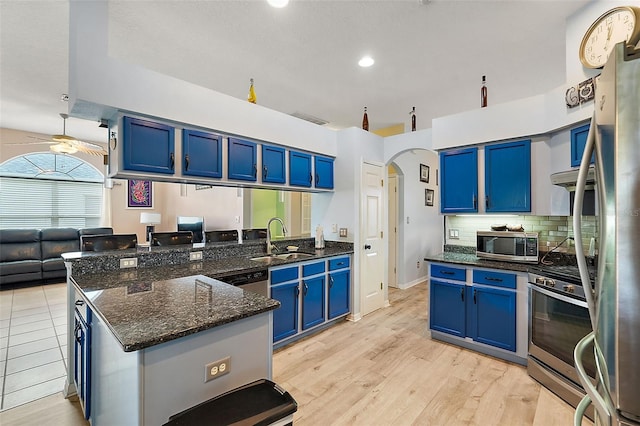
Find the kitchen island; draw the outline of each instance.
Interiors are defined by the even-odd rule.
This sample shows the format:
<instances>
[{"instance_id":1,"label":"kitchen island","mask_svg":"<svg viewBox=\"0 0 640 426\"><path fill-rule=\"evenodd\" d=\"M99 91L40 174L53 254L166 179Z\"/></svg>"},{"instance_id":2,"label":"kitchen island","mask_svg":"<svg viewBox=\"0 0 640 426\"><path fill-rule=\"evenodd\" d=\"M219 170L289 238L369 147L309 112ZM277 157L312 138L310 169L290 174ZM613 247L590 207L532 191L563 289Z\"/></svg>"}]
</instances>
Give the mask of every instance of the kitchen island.
<instances>
[{"instance_id":1,"label":"kitchen island","mask_svg":"<svg viewBox=\"0 0 640 426\"><path fill-rule=\"evenodd\" d=\"M68 269L69 320L68 372L65 394L69 396L77 392L93 425L110 424L164 424L170 416L227 391L261 378L271 379L273 310L280 306L279 302L218 281L215 277L239 271L249 272L263 270L268 267L296 263L294 259L274 258L267 262L252 259L262 255L263 243L250 244L208 244L204 247L187 245L168 248L142 248L100 253L68 253L63 255ZM329 245L323 250L306 249L310 259L319 259L352 252L352 245ZM219 368L214 379L205 382L206 366L227 359L222 372ZM135 259L138 267L120 268L123 260ZM193 252L201 252L197 261L191 261Z\"/></svg>"},{"instance_id":2,"label":"kitchen island","mask_svg":"<svg viewBox=\"0 0 640 426\"><path fill-rule=\"evenodd\" d=\"M155 281L136 278L123 281L120 273L102 274L101 279L94 276L69 277L77 292L73 301L76 318L75 338L82 337L90 351L76 350L78 370L88 369L78 382L78 393L92 425L111 424L157 425L165 423L170 416L234 388L261 378L271 378L272 342L271 330L272 310L279 306L278 302L201 275ZM219 371L213 380L205 381L207 365L227 358L224 371ZM86 319L85 329L79 333L78 317ZM77 375L82 375L83 371L73 371Z\"/></svg>"}]
</instances>

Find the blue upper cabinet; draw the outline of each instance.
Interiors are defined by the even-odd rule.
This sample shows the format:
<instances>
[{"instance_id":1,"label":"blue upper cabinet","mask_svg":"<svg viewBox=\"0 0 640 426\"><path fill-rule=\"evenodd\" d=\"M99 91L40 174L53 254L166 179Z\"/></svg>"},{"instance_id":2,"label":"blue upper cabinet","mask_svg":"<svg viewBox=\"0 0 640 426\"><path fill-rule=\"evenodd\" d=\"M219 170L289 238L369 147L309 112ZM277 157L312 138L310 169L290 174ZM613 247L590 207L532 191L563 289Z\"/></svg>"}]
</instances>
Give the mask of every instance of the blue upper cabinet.
<instances>
[{"instance_id":1,"label":"blue upper cabinet","mask_svg":"<svg viewBox=\"0 0 640 426\"><path fill-rule=\"evenodd\" d=\"M477 201L478 193L478 175L477 148L472 148L441 152L440 157L441 183L441 213L470 213L478 211Z\"/></svg>"},{"instance_id":2,"label":"blue upper cabinet","mask_svg":"<svg viewBox=\"0 0 640 426\"><path fill-rule=\"evenodd\" d=\"M262 144L262 182L275 183L285 183L286 179L285 172L285 149L278 147Z\"/></svg>"},{"instance_id":3,"label":"blue upper cabinet","mask_svg":"<svg viewBox=\"0 0 640 426\"><path fill-rule=\"evenodd\" d=\"M174 174L175 164L174 128L165 124L124 116L123 121L123 152L122 157L124 170L169 174Z\"/></svg>"},{"instance_id":4,"label":"blue upper cabinet","mask_svg":"<svg viewBox=\"0 0 640 426\"><path fill-rule=\"evenodd\" d=\"M222 178L222 136L193 130L184 129L182 132L182 147L183 157L182 174L186 175L218 178Z\"/></svg>"},{"instance_id":5,"label":"blue upper cabinet","mask_svg":"<svg viewBox=\"0 0 640 426\"><path fill-rule=\"evenodd\" d=\"M583 154L585 147L590 126L591 125L588 124L575 128L571 130L571 161L570 163L571 167L579 167L582 159ZM592 155L590 163L593 164L594 162L594 155Z\"/></svg>"},{"instance_id":6,"label":"blue upper cabinet","mask_svg":"<svg viewBox=\"0 0 640 426\"><path fill-rule=\"evenodd\" d=\"M228 139L228 179L250 181L257 182L257 144L252 142L230 137Z\"/></svg>"},{"instance_id":7,"label":"blue upper cabinet","mask_svg":"<svg viewBox=\"0 0 640 426\"><path fill-rule=\"evenodd\" d=\"M515 142L491 145L485 146L485 212L531 212L531 140L524 140Z\"/></svg>"},{"instance_id":8,"label":"blue upper cabinet","mask_svg":"<svg viewBox=\"0 0 640 426\"><path fill-rule=\"evenodd\" d=\"M311 155L305 153L294 151L289 151L289 184L293 186L310 187L312 186L311 159Z\"/></svg>"},{"instance_id":9,"label":"blue upper cabinet","mask_svg":"<svg viewBox=\"0 0 640 426\"><path fill-rule=\"evenodd\" d=\"M318 156L314 156L315 182L315 188L334 189L334 182L333 173L334 159L326 157Z\"/></svg>"}]
</instances>

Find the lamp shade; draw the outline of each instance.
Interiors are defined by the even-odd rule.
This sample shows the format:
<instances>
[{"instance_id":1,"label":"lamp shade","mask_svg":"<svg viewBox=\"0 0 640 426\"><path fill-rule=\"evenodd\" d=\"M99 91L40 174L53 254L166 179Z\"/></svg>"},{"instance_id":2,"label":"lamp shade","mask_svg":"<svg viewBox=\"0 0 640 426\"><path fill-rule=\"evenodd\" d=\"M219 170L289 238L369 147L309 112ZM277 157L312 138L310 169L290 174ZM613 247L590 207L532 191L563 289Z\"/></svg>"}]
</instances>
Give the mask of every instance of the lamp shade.
<instances>
[{"instance_id":1,"label":"lamp shade","mask_svg":"<svg viewBox=\"0 0 640 426\"><path fill-rule=\"evenodd\" d=\"M154 213L142 212L140 215L140 223L145 224L160 224L161 222L161 214L159 213Z\"/></svg>"}]
</instances>

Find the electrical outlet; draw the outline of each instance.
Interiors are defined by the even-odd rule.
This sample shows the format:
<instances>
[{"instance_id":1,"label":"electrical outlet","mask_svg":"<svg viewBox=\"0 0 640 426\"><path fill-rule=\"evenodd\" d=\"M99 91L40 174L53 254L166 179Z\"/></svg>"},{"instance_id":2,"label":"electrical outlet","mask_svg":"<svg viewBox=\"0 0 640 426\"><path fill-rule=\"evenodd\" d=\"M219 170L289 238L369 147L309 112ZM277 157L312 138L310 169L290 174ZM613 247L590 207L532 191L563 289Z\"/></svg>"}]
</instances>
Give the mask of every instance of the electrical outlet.
<instances>
[{"instance_id":1,"label":"electrical outlet","mask_svg":"<svg viewBox=\"0 0 640 426\"><path fill-rule=\"evenodd\" d=\"M193 261L202 260L202 251L197 251L193 252L190 252L190 260Z\"/></svg>"},{"instance_id":2,"label":"electrical outlet","mask_svg":"<svg viewBox=\"0 0 640 426\"><path fill-rule=\"evenodd\" d=\"M205 365L205 383L209 381L217 378L230 372L230 357L227 357L220 360Z\"/></svg>"},{"instance_id":3,"label":"electrical outlet","mask_svg":"<svg viewBox=\"0 0 640 426\"><path fill-rule=\"evenodd\" d=\"M120 261L120 268L132 268L137 267L137 258L121 258Z\"/></svg>"},{"instance_id":4,"label":"electrical outlet","mask_svg":"<svg viewBox=\"0 0 640 426\"><path fill-rule=\"evenodd\" d=\"M348 229L346 228L340 228L339 231L339 236L342 237L347 237L348 233Z\"/></svg>"}]
</instances>

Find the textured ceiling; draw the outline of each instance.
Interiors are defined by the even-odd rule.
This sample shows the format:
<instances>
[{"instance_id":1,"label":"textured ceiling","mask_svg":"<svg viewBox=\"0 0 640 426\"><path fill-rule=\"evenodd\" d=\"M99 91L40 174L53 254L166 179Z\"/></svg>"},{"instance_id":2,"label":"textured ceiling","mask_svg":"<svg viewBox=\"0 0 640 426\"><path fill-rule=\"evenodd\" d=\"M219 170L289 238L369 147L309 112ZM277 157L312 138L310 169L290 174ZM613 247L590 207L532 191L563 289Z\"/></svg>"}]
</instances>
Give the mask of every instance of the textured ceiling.
<instances>
[{"instance_id":1,"label":"textured ceiling","mask_svg":"<svg viewBox=\"0 0 640 426\"><path fill-rule=\"evenodd\" d=\"M411 108L416 106L419 129L431 127L430 119L479 107L480 76L487 75L490 105L546 92L565 83L565 19L585 5L587 0L559 1L317 1L293 0L285 9L273 9L263 1L128 1L109 1L109 55L245 100L250 78L254 78L258 104L289 114L300 113L326 120L333 129L360 125L363 107L368 106L370 130L408 122ZM68 91L68 1L31 1L0 0L0 126L47 134L62 132L62 122L57 113L67 112L67 105L58 98ZM70 118L66 132L84 140L103 141L106 136L96 123ZM370 69L358 68L357 60L366 53L377 61Z\"/></svg>"}]
</instances>

